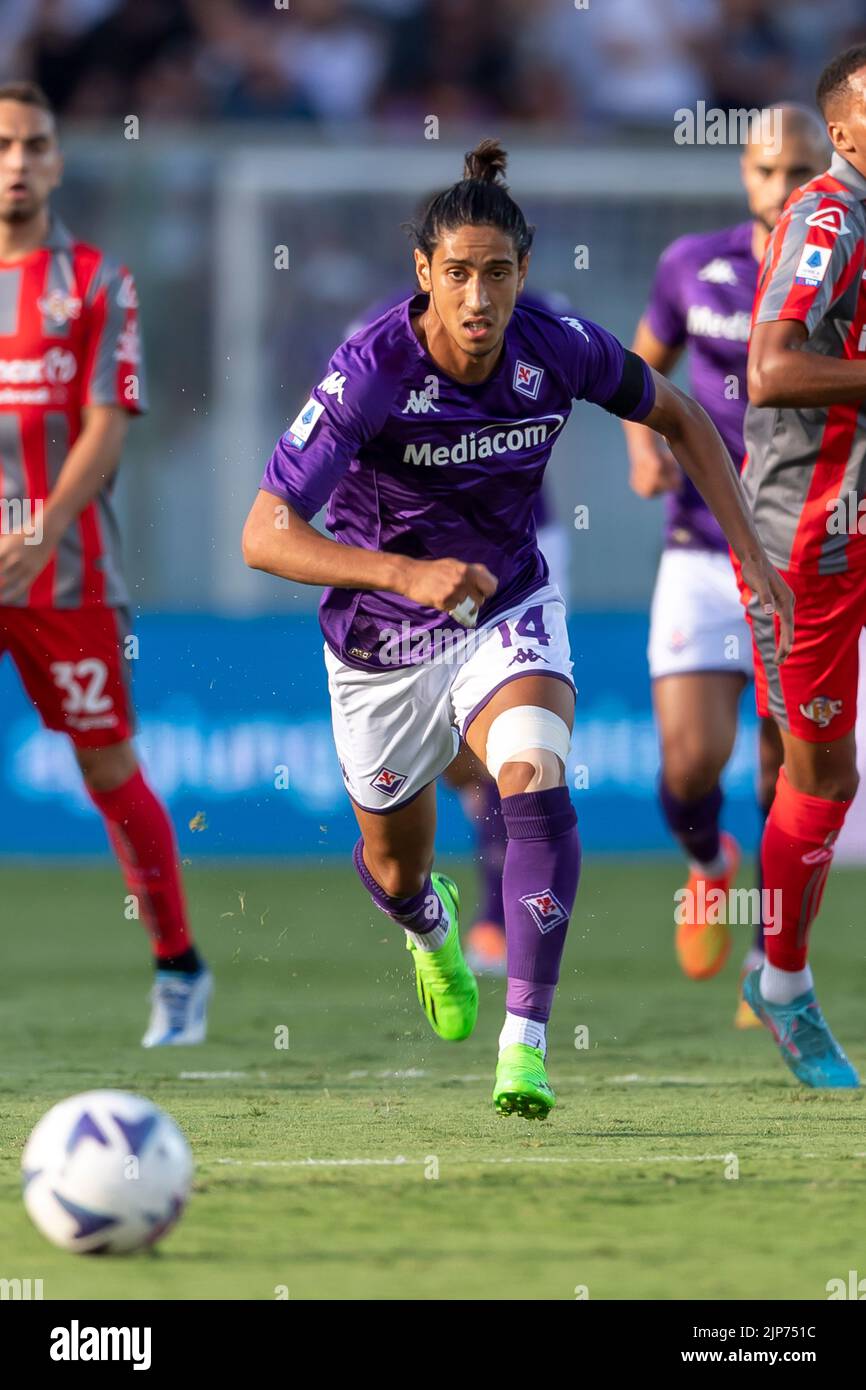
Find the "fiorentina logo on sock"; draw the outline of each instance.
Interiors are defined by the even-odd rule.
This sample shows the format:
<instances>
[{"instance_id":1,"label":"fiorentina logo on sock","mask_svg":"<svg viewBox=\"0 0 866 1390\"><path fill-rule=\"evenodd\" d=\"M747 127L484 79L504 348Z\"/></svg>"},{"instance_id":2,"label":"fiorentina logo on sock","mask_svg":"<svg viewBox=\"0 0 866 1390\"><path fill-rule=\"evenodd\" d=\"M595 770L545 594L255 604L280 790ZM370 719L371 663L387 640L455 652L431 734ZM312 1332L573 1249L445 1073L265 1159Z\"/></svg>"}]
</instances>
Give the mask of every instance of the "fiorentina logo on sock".
<instances>
[{"instance_id":1,"label":"fiorentina logo on sock","mask_svg":"<svg viewBox=\"0 0 866 1390\"><path fill-rule=\"evenodd\" d=\"M370 782L373 788L380 791L389 796L395 796L407 780L406 775L400 774L388 768L384 765Z\"/></svg>"},{"instance_id":2,"label":"fiorentina logo on sock","mask_svg":"<svg viewBox=\"0 0 866 1390\"><path fill-rule=\"evenodd\" d=\"M569 915L551 890L547 889L541 892L522 896L519 900L527 908L540 931L543 934L568 921Z\"/></svg>"}]
</instances>

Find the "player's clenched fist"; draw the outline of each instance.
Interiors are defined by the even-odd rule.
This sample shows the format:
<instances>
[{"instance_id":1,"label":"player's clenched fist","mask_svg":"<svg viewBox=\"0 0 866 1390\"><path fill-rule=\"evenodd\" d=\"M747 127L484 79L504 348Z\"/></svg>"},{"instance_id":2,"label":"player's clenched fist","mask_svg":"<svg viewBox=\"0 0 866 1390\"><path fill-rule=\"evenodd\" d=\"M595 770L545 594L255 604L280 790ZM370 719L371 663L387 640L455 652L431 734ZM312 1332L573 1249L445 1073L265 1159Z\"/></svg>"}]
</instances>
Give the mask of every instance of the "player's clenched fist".
<instances>
[{"instance_id":1,"label":"player's clenched fist","mask_svg":"<svg viewBox=\"0 0 866 1390\"><path fill-rule=\"evenodd\" d=\"M644 498L651 498L677 489L680 485L683 475L678 463L664 441L651 437L645 444L635 445L631 451L630 485L637 495Z\"/></svg>"},{"instance_id":2,"label":"player's clenched fist","mask_svg":"<svg viewBox=\"0 0 866 1390\"><path fill-rule=\"evenodd\" d=\"M498 579L482 564L467 563L455 559L447 559L414 561L404 595L422 606L434 608L451 614L466 625L473 625L478 610L484 601L497 591Z\"/></svg>"}]
</instances>

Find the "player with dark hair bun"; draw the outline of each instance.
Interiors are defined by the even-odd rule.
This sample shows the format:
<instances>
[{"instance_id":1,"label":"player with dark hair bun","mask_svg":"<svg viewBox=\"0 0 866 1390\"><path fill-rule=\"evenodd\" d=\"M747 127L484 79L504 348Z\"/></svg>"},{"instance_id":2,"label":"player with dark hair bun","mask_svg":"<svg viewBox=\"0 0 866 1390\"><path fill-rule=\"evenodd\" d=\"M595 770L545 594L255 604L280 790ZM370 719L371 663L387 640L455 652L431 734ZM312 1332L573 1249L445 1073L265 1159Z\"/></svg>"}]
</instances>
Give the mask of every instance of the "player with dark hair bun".
<instances>
[{"instance_id":1,"label":"player with dark hair bun","mask_svg":"<svg viewBox=\"0 0 866 1390\"><path fill-rule=\"evenodd\" d=\"M545 1071L546 1031L579 874L580 846L565 774L576 702L563 601L537 545L533 508L549 456L577 399L664 432L678 461L705 497L766 608L781 618L780 660L792 644L791 600L757 538L729 456L704 411L597 324L517 302L528 272L532 232L502 181L507 157L498 142L487 140L467 156L463 179L433 200L416 231L415 270L421 290L340 345L326 374L276 446L244 530L246 563L290 581L327 585L320 608L336 745L361 834L353 855L357 872L376 905L404 929L415 967L418 997L434 1032L454 1042L469 1036L475 1025L479 991L459 948L457 885L433 869L437 779L465 741L497 781L508 839L502 873L509 987L493 1097L498 1112L542 1119L556 1102ZM327 500L329 540L308 523Z\"/></svg>"}]
</instances>

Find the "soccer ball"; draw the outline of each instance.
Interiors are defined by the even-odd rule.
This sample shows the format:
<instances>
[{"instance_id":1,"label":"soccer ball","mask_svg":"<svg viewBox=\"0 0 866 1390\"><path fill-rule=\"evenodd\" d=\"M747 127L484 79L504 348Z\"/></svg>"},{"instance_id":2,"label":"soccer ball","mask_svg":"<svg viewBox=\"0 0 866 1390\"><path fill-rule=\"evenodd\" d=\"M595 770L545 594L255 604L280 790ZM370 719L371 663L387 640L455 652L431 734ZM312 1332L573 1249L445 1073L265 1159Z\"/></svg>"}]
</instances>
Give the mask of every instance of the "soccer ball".
<instances>
[{"instance_id":1,"label":"soccer ball","mask_svg":"<svg viewBox=\"0 0 866 1390\"><path fill-rule=\"evenodd\" d=\"M24 1202L32 1221L47 1239L60 1248L80 1253L125 1253L154 1244L177 1222L189 1195L193 1170L192 1155L187 1140L172 1118L147 1099L120 1091L95 1090L65 1099L48 1111L33 1129L22 1156Z\"/></svg>"}]
</instances>

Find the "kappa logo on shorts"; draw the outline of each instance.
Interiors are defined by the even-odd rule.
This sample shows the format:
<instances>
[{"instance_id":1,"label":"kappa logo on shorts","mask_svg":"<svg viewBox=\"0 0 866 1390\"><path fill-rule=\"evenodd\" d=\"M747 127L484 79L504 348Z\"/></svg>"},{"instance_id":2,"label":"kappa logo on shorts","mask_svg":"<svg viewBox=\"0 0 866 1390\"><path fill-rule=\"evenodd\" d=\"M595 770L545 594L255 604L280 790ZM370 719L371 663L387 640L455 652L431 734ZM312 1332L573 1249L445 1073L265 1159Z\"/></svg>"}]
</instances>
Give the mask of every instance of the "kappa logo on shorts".
<instances>
[{"instance_id":1,"label":"kappa logo on shorts","mask_svg":"<svg viewBox=\"0 0 866 1390\"><path fill-rule=\"evenodd\" d=\"M808 704L800 704L799 708L802 715L806 718L818 724L819 728L826 728L835 716L839 714L843 707L842 699L836 700L826 696L814 697Z\"/></svg>"},{"instance_id":2,"label":"kappa logo on shorts","mask_svg":"<svg viewBox=\"0 0 866 1390\"><path fill-rule=\"evenodd\" d=\"M407 780L406 776L383 766L374 778L370 779L370 785L375 789L389 796L395 796Z\"/></svg>"},{"instance_id":3,"label":"kappa logo on shorts","mask_svg":"<svg viewBox=\"0 0 866 1390\"><path fill-rule=\"evenodd\" d=\"M524 904L541 932L543 934L568 921L569 915L551 890L547 889L539 893L525 895L520 898L520 902Z\"/></svg>"},{"instance_id":4,"label":"kappa logo on shorts","mask_svg":"<svg viewBox=\"0 0 866 1390\"><path fill-rule=\"evenodd\" d=\"M547 659L539 653L531 649L519 648L515 655L508 664L509 667L515 664L522 665L541 661L548 665Z\"/></svg>"}]
</instances>

